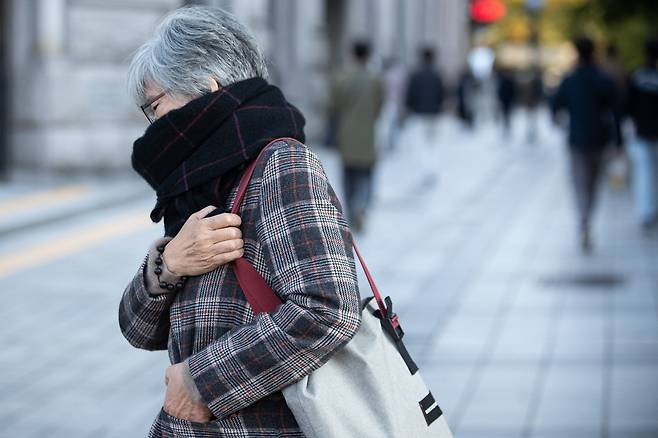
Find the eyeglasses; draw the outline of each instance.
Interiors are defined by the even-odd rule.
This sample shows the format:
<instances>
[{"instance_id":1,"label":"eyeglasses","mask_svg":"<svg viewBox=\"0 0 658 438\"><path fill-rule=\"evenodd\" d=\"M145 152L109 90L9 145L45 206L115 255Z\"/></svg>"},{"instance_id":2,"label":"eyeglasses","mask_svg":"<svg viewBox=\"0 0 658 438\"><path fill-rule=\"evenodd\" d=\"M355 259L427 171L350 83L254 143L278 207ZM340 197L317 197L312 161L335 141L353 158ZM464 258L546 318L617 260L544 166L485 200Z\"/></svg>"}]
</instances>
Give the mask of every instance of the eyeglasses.
<instances>
[{"instance_id":1,"label":"eyeglasses","mask_svg":"<svg viewBox=\"0 0 658 438\"><path fill-rule=\"evenodd\" d=\"M157 117L156 117L155 113L151 107L151 105L161 98L167 93L163 92L158 95L144 104L140 106L140 108L151 125L154 121L155 121Z\"/></svg>"}]
</instances>

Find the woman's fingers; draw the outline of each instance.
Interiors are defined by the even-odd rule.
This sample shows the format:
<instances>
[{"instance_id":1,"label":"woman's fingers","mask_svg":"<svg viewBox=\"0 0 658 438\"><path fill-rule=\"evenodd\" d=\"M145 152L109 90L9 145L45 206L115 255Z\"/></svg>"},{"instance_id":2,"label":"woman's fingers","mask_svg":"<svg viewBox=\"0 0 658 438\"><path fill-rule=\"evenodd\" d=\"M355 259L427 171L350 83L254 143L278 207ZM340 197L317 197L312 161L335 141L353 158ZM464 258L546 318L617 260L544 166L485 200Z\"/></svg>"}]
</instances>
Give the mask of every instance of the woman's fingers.
<instances>
[{"instance_id":1,"label":"woman's fingers","mask_svg":"<svg viewBox=\"0 0 658 438\"><path fill-rule=\"evenodd\" d=\"M235 260L243 256L244 254L244 249L242 248L237 250L236 250L219 254L214 257L213 261L216 266L220 266Z\"/></svg>"},{"instance_id":2,"label":"woman's fingers","mask_svg":"<svg viewBox=\"0 0 658 438\"><path fill-rule=\"evenodd\" d=\"M224 228L209 231L209 238L212 244L221 243L219 242L230 240L242 239L242 233L240 229L235 227L230 227Z\"/></svg>"},{"instance_id":3,"label":"woman's fingers","mask_svg":"<svg viewBox=\"0 0 658 438\"><path fill-rule=\"evenodd\" d=\"M215 230L230 227L239 227L241 224L241 218L237 215L229 213L223 213L218 215L205 218L204 217L204 221L210 229Z\"/></svg>"},{"instance_id":4,"label":"woman's fingers","mask_svg":"<svg viewBox=\"0 0 658 438\"><path fill-rule=\"evenodd\" d=\"M216 243L212 245L211 250L216 255L233 251L241 249L244 247L244 241L241 239L232 239L230 240L226 240Z\"/></svg>"},{"instance_id":5,"label":"woman's fingers","mask_svg":"<svg viewBox=\"0 0 658 438\"><path fill-rule=\"evenodd\" d=\"M202 219L205 218L208 214L215 210L217 208L214 206L210 205L200 210L192 215L198 219Z\"/></svg>"}]
</instances>

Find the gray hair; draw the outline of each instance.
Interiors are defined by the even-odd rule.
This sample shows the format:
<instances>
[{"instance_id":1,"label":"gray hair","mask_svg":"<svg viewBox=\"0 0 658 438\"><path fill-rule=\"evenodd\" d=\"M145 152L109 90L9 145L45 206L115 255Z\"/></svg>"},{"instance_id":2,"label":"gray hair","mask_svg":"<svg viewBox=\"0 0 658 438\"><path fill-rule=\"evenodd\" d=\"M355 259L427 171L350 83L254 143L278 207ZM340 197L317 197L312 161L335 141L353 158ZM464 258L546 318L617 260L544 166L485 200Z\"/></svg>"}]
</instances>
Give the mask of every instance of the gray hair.
<instances>
[{"instance_id":1,"label":"gray hair","mask_svg":"<svg viewBox=\"0 0 658 438\"><path fill-rule=\"evenodd\" d=\"M146 99L145 87L147 83L160 87L165 92L189 98L195 98L209 92L208 77L214 78L222 87L239 81L255 77L267 78L268 74L265 58L254 37L247 28L238 22L234 16L218 8L195 6L177 9L166 16L156 29L153 37L139 48L134 55L129 67L127 84L129 94L139 104L145 103Z\"/></svg>"}]
</instances>

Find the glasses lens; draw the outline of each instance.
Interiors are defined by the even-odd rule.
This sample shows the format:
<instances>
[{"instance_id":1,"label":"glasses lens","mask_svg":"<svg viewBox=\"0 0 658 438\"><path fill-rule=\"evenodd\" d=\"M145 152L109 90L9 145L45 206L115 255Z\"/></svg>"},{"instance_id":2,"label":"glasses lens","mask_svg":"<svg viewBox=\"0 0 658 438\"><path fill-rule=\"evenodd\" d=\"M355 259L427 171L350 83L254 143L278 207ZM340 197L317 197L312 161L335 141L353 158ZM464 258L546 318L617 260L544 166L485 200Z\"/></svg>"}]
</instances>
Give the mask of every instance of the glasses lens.
<instances>
[{"instance_id":1,"label":"glasses lens","mask_svg":"<svg viewBox=\"0 0 658 438\"><path fill-rule=\"evenodd\" d=\"M153 122L155 119L155 115L150 106L146 107L142 107L142 111L146 117L149 122L149 123L153 123Z\"/></svg>"}]
</instances>

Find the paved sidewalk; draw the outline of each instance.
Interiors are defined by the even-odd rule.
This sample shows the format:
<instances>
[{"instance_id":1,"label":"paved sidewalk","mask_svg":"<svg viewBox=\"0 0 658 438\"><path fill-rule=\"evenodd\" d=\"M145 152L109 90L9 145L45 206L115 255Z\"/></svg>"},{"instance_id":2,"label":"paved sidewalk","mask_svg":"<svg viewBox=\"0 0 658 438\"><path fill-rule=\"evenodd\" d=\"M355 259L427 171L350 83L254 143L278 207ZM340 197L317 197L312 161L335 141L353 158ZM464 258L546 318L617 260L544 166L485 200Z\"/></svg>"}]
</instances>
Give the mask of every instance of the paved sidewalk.
<instances>
[{"instance_id":1,"label":"paved sidewalk","mask_svg":"<svg viewBox=\"0 0 658 438\"><path fill-rule=\"evenodd\" d=\"M49 225L78 215L119 205L138 199L152 198L153 194L147 184L135 175L98 177L84 176L72 178L60 175L35 175L31 173L22 172L12 175L10 182L0 183L0 237L28 230L36 226Z\"/></svg>"},{"instance_id":2,"label":"paved sidewalk","mask_svg":"<svg viewBox=\"0 0 658 438\"><path fill-rule=\"evenodd\" d=\"M492 126L471 134L462 132L454 122L444 119L435 147L439 184L430 190L417 189L418 165L405 153L414 145L422 145L423 139L408 128L399 151L384 157L377 175L377 197L365 231L356 238L383 293L392 296L406 332L406 341L457 437L505 438L524 437L658 437L658 236L642 236L633 219L628 193L603 190L594 230L595 252L587 258L580 254L575 236L561 135L542 124L538 146L523 145L519 140L501 141ZM132 349L119 333L116 312L121 293L138 266L150 241L161 233L160 227L147 224L153 197L147 194L55 222L5 234L0 243L0 267L14 257L24 257L25 265L0 275L0 287L6 297L0 309L2 349L0 360L0 437L143 437L161 404L164 392L163 373L167 363L166 352L151 353ZM59 257L30 259L45 245L76 239L81 235L93 236ZM340 172L336 158L329 150L317 149L338 192Z\"/></svg>"}]
</instances>

